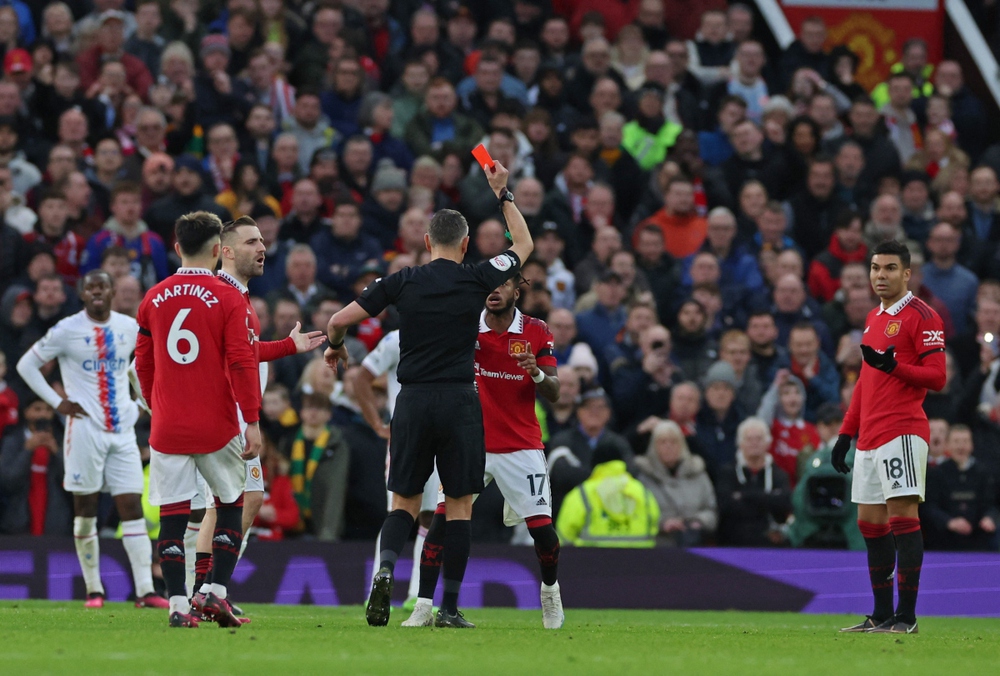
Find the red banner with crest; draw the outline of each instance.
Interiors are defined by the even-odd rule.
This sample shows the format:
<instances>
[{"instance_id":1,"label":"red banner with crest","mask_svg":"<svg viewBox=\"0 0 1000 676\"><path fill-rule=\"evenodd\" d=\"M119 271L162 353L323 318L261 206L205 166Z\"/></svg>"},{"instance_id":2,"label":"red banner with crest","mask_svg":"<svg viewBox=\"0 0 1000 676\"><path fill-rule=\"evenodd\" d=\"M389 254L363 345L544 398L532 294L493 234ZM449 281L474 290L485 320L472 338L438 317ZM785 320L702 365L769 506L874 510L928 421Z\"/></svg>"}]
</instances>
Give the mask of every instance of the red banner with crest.
<instances>
[{"instance_id":1,"label":"red banner with crest","mask_svg":"<svg viewBox=\"0 0 1000 676\"><path fill-rule=\"evenodd\" d=\"M798 34L803 19L814 16L823 17L827 27L827 48L844 44L860 57L856 80L869 91L886 78L892 65L900 61L902 45L910 38L920 38L927 42L930 64L941 60L943 53L944 17L942 0L781 0L782 7L792 29Z\"/></svg>"}]
</instances>

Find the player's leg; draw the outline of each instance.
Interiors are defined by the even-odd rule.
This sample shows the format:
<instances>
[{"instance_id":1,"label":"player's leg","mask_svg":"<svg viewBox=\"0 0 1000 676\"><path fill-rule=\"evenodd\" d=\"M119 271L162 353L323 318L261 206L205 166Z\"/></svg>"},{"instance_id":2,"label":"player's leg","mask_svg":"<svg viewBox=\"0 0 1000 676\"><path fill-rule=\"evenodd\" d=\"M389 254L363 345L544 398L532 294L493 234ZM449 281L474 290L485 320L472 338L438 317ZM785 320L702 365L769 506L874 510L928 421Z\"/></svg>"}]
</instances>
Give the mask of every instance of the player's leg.
<instances>
[{"instance_id":1,"label":"player's leg","mask_svg":"<svg viewBox=\"0 0 1000 676\"><path fill-rule=\"evenodd\" d=\"M97 513L99 493L75 493L73 497L74 513L74 542L84 581L87 595L86 608L103 608L105 593L101 580L99 560L100 554L97 525Z\"/></svg>"},{"instance_id":2,"label":"player's leg","mask_svg":"<svg viewBox=\"0 0 1000 676\"><path fill-rule=\"evenodd\" d=\"M412 564L407 599L403 606L404 610L412 611L415 607L419 595L421 559L425 540L429 531L438 504L437 495L440 485L440 479L435 468L424 487L421 506L417 519L417 530L413 550Z\"/></svg>"},{"instance_id":3,"label":"player's leg","mask_svg":"<svg viewBox=\"0 0 1000 676\"><path fill-rule=\"evenodd\" d=\"M202 612L221 626L240 627L244 622L235 616L227 599L229 583L237 562L243 538L242 524L246 466L240 455L244 446L242 435L237 435L223 448L215 452L195 457L195 463L214 495L216 522L212 542L212 563L210 592L205 600Z\"/></svg>"},{"instance_id":4,"label":"player's leg","mask_svg":"<svg viewBox=\"0 0 1000 676\"><path fill-rule=\"evenodd\" d=\"M858 526L865 540L870 580L874 602L872 613L860 623L840 630L847 632L860 632L869 630L893 616L893 572L895 565L895 547L888 523L888 519L874 451L857 451L852 476L852 501L858 505Z\"/></svg>"},{"instance_id":5,"label":"player's leg","mask_svg":"<svg viewBox=\"0 0 1000 676\"><path fill-rule=\"evenodd\" d=\"M410 627L432 626L433 622L433 599L442 566L446 521L444 495L438 491L439 499L419 555L417 600L409 618L401 626Z\"/></svg>"},{"instance_id":6,"label":"player's leg","mask_svg":"<svg viewBox=\"0 0 1000 676\"><path fill-rule=\"evenodd\" d=\"M540 596L543 613L543 626L548 629L559 629L565 620L557 577L560 548L559 539L553 524L551 512L551 495L544 452L536 449L500 454L488 454L486 459L488 473L493 475L505 500L505 525L511 525L523 519L533 540L542 578Z\"/></svg>"},{"instance_id":7,"label":"player's leg","mask_svg":"<svg viewBox=\"0 0 1000 676\"><path fill-rule=\"evenodd\" d=\"M168 607L167 601L155 593L152 576L152 545L142 507L141 494L145 487L140 454L136 441L134 431L130 429L119 434L105 433L109 448L105 464L105 485L113 498L121 521L123 546L129 559L135 587L136 607L158 608L163 609Z\"/></svg>"},{"instance_id":8,"label":"player's leg","mask_svg":"<svg viewBox=\"0 0 1000 676\"><path fill-rule=\"evenodd\" d=\"M210 501L206 502L206 491L202 489L204 482L199 474L198 479L199 490L197 494L192 500L191 511L184 538L186 570L186 586L189 597L193 599L198 592L210 564L210 528L214 526L214 514L212 525L207 527L203 542L202 530L205 526L206 508ZM204 557L200 554L207 551Z\"/></svg>"},{"instance_id":9,"label":"player's leg","mask_svg":"<svg viewBox=\"0 0 1000 676\"><path fill-rule=\"evenodd\" d=\"M371 578L373 581L379 570L381 546L381 531L376 538L375 549L375 553L372 567ZM388 486L389 474L389 449L387 445L386 452L385 477ZM392 492L386 489L387 501L387 515L392 509Z\"/></svg>"},{"instance_id":10,"label":"player's leg","mask_svg":"<svg viewBox=\"0 0 1000 676\"><path fill-rule=\"evenodd\" d=\"M928 446L926 441L915 435L904 435L878 449L878 458L888 517L888 523L895 541L896 573L898 601L893 620L886 622L874 631L878 633L917 633L918 629L915 610L924 551L919 514L919 504L924 500Z\"/></svg>"},{"instance_id":11,"label":"player's leg","mask_svg":"<svg viewBox=\"0 0 1000 676\"><path fill-rule=\"evenodd\" d=\"M104 464L107 451L98 426L87 419L69 418L64 435L64 489L73 494L74 512L74 542L87 593L86 608L102 608L105 594L100 575L100 552L97 527L97 512L99 496L104 484Z\"/></svg>"},{"instance_id":12,"label":"player's leg","mask_svg":"<svg viewBox=\"0 0 1000 676\"><path fill-rule=\"evenodd\" d=\"M191 615L191 609L185 587L185 562L183 538L190 515L191 500L197 492L198 486L193 456L160 453L150 448L150 486L149 495L150 503L160 507L160 539L157 546L169 601L170 627L198 627L198 620Z\"/></svg>"},{"instance_id":13,"label":"player's leg","mask_svg":"<svg viewBox=\"0 0 1000 676\"><path fill-rule=\"evenodd\" d=\"M366 610L366 619L370 626L385 626L389 619L391 594L394 581L394 567L411 531L416 517L420 510L423 486L433 470L436 439L426 417L431 398L423 391L404 390L399 395L391 424L389 489L393 492L392 507L384 522L380 535L379 569L374 579Z\"/></svg>"},{"instance_id":14,"label":"player's leg","mask_svg":"<svg viewBox=\"0 0 1000 676\"><path fill-rule=\"evenodd\" d=\"M472 387L467 390L449 393L436 408L436 422L444 433L445 442L440 446L437 465L445 495L446 519L442 562L443 594L442 605L435 619L435 626L463 628L476 626L464 619L457 606L459 593L467 566L471 547L471 518L474 496L482 492L486 470L486 458L481 408L478 395Z\"/></svg>"}]
</instances>

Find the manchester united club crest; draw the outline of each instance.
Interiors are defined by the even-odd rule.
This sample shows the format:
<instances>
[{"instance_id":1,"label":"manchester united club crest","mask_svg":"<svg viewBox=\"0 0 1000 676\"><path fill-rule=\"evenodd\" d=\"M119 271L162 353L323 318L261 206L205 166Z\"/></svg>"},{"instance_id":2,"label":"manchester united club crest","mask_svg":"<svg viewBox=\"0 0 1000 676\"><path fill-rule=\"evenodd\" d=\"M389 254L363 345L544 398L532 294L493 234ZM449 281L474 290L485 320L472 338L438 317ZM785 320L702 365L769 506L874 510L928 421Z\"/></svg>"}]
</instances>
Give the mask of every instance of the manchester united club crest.
<instances>
[{"instance_id":1,"label":"manchester united club crest","mask_svg":"<svg viewBox=\"0 0 1000 676\"><path fill-rule=\"evenodd\" d=\"M251 475L254 480L260 480L261 471L259 467L253 466L255 467L251 467L250 472Z\"/></svg>"},{"instance_id":2,"label":"manchester united club crest","mask_svg":"<svg viewBox=\"0 0 1000 676\"><path fill-rule=\"evenodd\" d=\"M509 356L515 357L521 355L527 354L530 349L530 345L527 340L519 339L509 339Z\"/></svg>"},{"instance_id":3,"label":"manchester united club crest","mask_svg":"<svg viewBox=\"0 0 1000 676\"><path fill-rule=\"evenodd\" d=\"M891 338L899 334L901 328L902 320L890 320L887 324L885 330L885 335Z\"/></svg>"}]
</instances>

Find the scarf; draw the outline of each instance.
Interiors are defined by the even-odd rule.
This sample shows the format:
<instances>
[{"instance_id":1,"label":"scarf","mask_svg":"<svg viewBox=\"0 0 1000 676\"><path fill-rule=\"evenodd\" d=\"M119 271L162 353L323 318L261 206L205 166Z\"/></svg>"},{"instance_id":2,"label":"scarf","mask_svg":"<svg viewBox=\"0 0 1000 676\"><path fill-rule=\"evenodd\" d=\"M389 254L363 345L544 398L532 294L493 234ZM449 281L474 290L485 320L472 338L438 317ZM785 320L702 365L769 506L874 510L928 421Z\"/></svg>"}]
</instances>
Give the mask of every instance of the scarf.
<instances>
[{"instance_id":1,"label":"scarf","mask_svg":"<svg viewBox=\"0 0 1000 676\"><path fill-rule=\"evenodd\" d=\"M307 455L305 440L301 427L297 432L292 445L290 476L295 499L304 518L309 518L311 514L311 483L318 465L324 453L331 434L327 427L315 440Z\"/></svg>"},{"instance_id":2,"label":"scarf","mask_svg":"<svg viewBox=\"0 0 1000 676\"><path fill-rule=\"evenodd\" d=\"M48 473L51 456L49 449L43 445L32 450L30 470L28 501L30 520L30 533L37 536L43 535L46 518L48 502Z\"/></svg>"}]
</instances>

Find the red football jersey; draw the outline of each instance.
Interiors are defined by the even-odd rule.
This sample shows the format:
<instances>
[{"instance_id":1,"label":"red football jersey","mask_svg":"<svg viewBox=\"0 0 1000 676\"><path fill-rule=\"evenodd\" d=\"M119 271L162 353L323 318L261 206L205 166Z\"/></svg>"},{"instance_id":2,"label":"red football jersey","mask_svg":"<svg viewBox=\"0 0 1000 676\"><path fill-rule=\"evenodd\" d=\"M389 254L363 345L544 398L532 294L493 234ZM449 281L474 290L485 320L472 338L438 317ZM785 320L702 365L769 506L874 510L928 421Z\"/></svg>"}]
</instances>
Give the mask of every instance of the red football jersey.
<instances>
[{"instance_id":1,"label":"red football jersey","mask_svg":"<svg viewBox=\"0 0 1000 676\"><path fill-rule=\"evenodd\" d=\"M483 413L486 450L490 453L508 453L522 450L543 449L540 426L535 411L536 386L526 371L522 369L513 355L530 351L535 355L538 366L556 367L557 363L552 353L553 337L544 321L524 315L515 308L514 320L506 333L497 334L486 325L486 311L482 313L475 351L475 376Z\"/></svg>"},{"instance_id":2,"label":"red football jersey","mask_svg":"<svg viewBox=\"0 0 1000 676\"><path fill-rule=\"evenodd\" d=\"M204 269L183 268L148 291L138 311L139 334L136 349L136 369L143 395L153 410L150 445L159 452L181 454L211 453L221 448L240 433L237 417L237 402L246 422L258 421L261 396L248 309L245 300L237 290L216 278L212 272Z\"/></svg>"},{"instance_id":3,"label":"red football jersey","mask_svg":"<svg viewBox=\"0 0 1000 676\"><path fill-rule=\"evenodd\" d=\"M2 436L6 427L16 425L19 419L19 400L16 393L2 380L0 380L0 436Z\"/></svg>"},{"instance_id":4,"label":"red football jersey","mask_svg":"<svg viewBox=\"0 0 1000 676\"><path fill-rule=\"evenodd\" d=\"M940 316L925 302L908 293L888 309L877 307L868 314L862 343L882 352L894 345L897 365L890 374L863 363L840 433L858 436L857 450L873 450L902 435L914 435L929 440L929 424L922 406L928 389L937 391L943 388L946 380L944 328Z\"/></svg>"},{"instance_id":5,"label":"red football jersey","mask_svg":"<svg viewBox=\"0 0 1000 676\"><path fill-rule=\"evenodd\" d=\"M818 448L821 442L817 431L814 425L801 419L794 421L785 420L779 417L775 417L771 429L773 441L770 451L776 465L782 469L788 474L793 489L797 479L799 454L807 448L814 450Z\"/></svg>"},{"instance_id":6,"label":"red football jersey","mask_svg":"<svg viewBox=\"0 0 1000 676\"><path fill-rule=\"evenodd\" d=\"M218 275L219 279L227 283L237 290L243 297L249 313L249 327L253 334L253 347L257 363L273 361L296 353L296 347L294 341L289 337L276 341L260 341L261 326L259 317L252 303L247 288L240 282L224 271L220 271Z\"/></svg>"}]
</instances>

